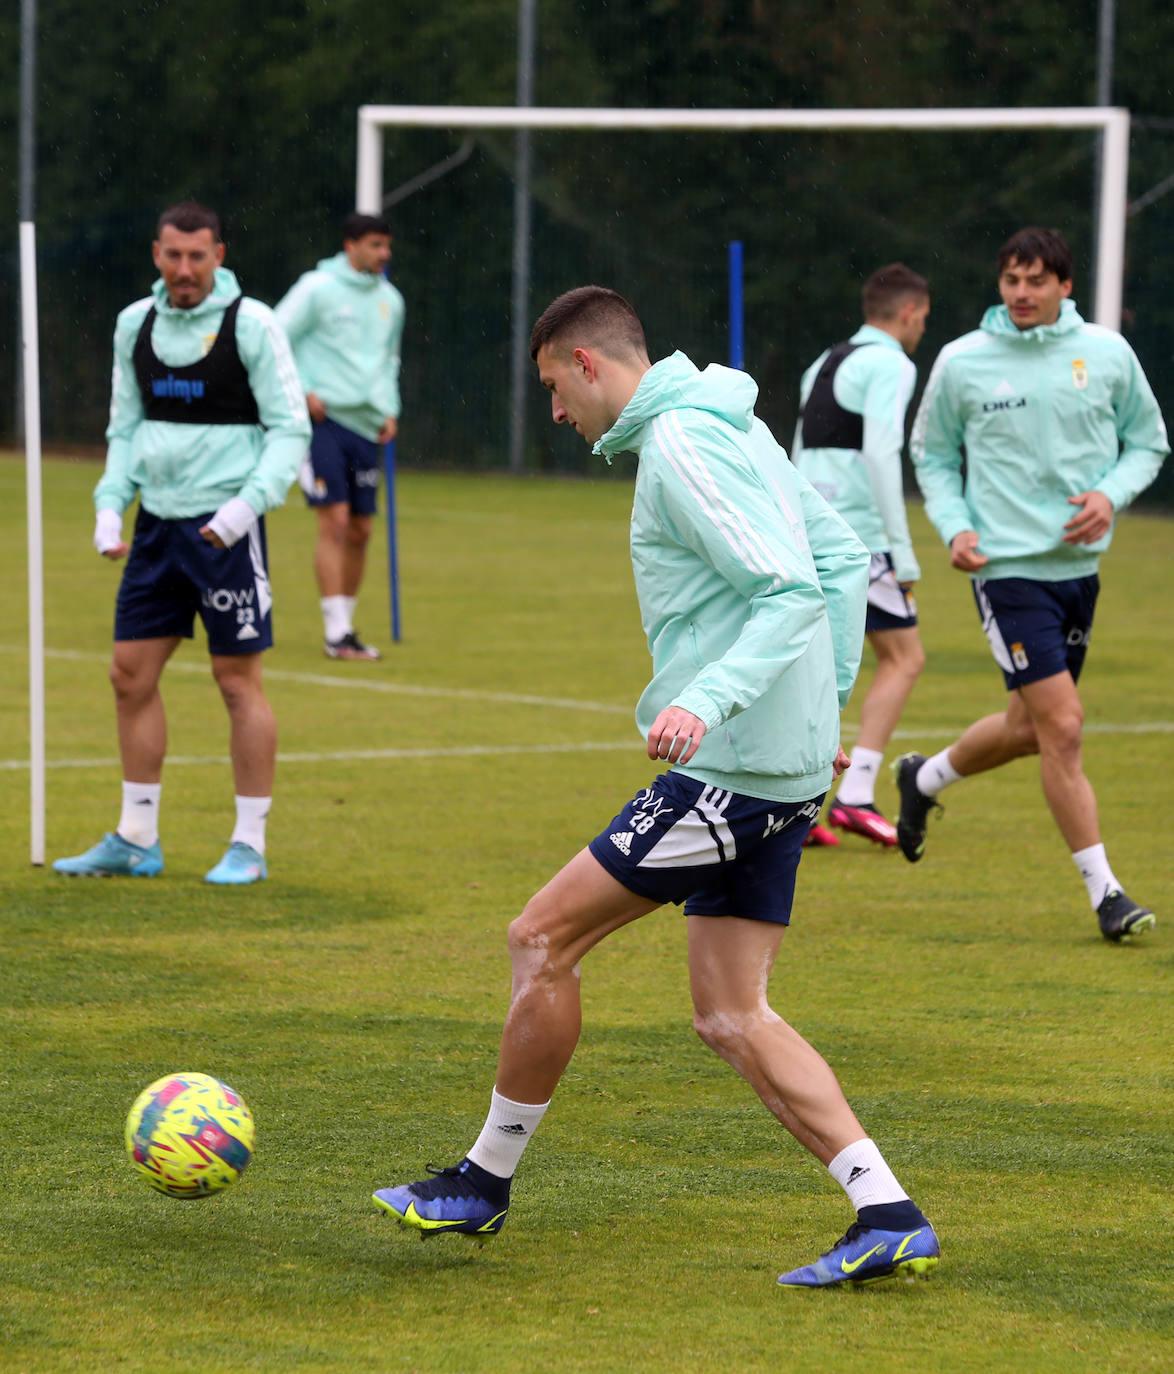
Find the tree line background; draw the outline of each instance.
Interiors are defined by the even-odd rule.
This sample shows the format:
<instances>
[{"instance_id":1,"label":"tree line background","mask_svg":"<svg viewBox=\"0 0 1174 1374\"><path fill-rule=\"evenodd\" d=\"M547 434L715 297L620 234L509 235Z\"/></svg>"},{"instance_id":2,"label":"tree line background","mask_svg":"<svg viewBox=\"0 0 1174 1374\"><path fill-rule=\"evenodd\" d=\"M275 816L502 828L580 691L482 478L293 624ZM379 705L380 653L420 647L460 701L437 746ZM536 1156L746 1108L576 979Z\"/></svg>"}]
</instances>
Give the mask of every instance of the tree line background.
<instances>
[{"instance_id":1,"label":"tree line background","mask_svg":"<svg viewBox=\"0 0 1174 1374\"><path fill-rule=\"evenodd\" d=\"M116 312L150 288L153 221L163 205L194 195L223 213L231 265L248 293L273 303L301 272L338 248L338 223L354 202L356 108L362 103L513 104L516 78L517 0L395 0L378 7L361 0L196 0L184 7L153 0L40 0L38 93L38 217L44 429L47 444L101 445L108 401L111 335ZM760 414L789 442L800 372L821 349L856 327L859 281L878 265L899 258L929 276L935 292L930 327L917 359L923 380L939 346L975 325L995 295L993 257L1003 238L1026 222L1061 227L1077 252L1076 301L1089 307L1094 141L1090 134L665 135L535 134L531 317L566 287L596 280L627 293L645 318L654 357L680 346L699 363L726 359L726 242L741 238L746 249L746 366L761 384ZM866 0L850 5L834 0L539 0L536 105L770 107L1077 105L1094 100L1096 0ZM394 208L394 278L406 297L401 457L407 464L489 468L507 463L513 135L478 134L463 165ZM1133 110L1125 329L1171 418L1174 412L1174 195L1148 197L1174 171L1173 10L1164 0L1119 0L1114 101ZM16 439L18 5L0 12L0 190L11 210L0 227L0 443ZM599 471L576 436L554 431L535 383L526 460L534 471ZM454 152L464 135L440 131L388 131L385 181L389 190ZM1149 499L1174 503L1170 464Z\"/></svg>"}]
</instances>

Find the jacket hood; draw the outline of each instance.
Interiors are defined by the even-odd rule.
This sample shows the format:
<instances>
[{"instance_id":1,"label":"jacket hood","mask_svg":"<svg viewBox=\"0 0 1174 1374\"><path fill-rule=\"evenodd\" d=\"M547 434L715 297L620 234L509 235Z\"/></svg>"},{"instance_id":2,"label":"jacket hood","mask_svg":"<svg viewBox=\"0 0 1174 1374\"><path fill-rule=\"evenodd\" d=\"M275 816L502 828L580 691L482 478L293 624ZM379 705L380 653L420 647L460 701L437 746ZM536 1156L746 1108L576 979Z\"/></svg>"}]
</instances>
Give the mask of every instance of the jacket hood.
<instances>
[{"instance_id":1,"label":"jacket hood","mask_svg":"<svg viewBox=\"0 0 1174 1374\"><path fill-rule=\"evenodd\" d=\"M190 309L179 309L171 305L165 284L161 278L156 280L151 289L158 313L195 318L214 310L223 310L242 294L238 280L231 270L219 266L215 271L212 291L196 306Z\"/></svg>"},{"instance_id":2,"label":"jacket hood","mask_svg":"<svg viewBox=\"0 0 1174 1374\"><path fill-rule=\"evenodd\" d=\"M353 287L363 290L375 290L383 279L381 275L359 271L352 267L344 250L330 257L320 260L317 266L317 270L324 272Z\"/></svg>"},{"instance_id":3,"label":"jacket hood","mask_svg":"<svg viewBox=\"0 0 1174 1374\"><path fill-rule=\"evenodd\" d=\"M645 373L632 397L613 425L594 445L593 451L609 460L613 453L638 450L642 429L659 414L675 409L692 409L710 412L743 432L750 432L759 387L746 373L715 364L700 372L684 353L678 351L654 365Z\"/></svg>"},{"instance_id":4,"label":"jacket hood","mask_svg":"<svg viewBox=\"0 0 1174 1374\"><path fill-rule=\"evenodd\" d=\"M1061 302L1060 315L1055 323L1021 330L1014 324L1006 307L1002 305L990 307L984 314L980 328L989 334L1020 339L1027 341L1044 341L1062 337L1080 328L1084 321L1072 300L1066 299Z\"/></svg>"}]
</instances>

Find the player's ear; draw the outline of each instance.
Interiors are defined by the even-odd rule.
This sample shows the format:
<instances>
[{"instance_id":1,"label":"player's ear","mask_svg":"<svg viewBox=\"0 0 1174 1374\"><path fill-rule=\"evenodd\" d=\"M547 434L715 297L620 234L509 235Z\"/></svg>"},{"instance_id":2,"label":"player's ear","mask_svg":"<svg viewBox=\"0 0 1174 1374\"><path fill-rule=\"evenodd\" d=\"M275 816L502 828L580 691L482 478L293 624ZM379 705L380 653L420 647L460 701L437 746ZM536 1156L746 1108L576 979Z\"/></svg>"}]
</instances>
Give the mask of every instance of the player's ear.
<instances>
[{"instance_id":1,"label":"player's ear","mask_svg":"<svg viewBox=\"0 0 1174 1374\"><path fill-rule=\"evenodd\" d=\"M1073 283L1071 279L1060 282L1060 294L1062 299L1066 299L1070 296L1073 289Z\"/></svg>"},{"instance_id":2,"label":"player's ear","mask_svg":"<svg viewBox=\"0 0 1174 1374\"><path fill-rule=\"evenodd\" d=\"M216 244L214 253L215 263L217 267L221 266L224 262L226 247L222 241Z\"/></svg>"},{"instance_id":3,"label":"player's ear","mask_svg":"<svg viewBox=\"0 0 1174 1374\"><path fill-rule=\"evenodd\" d=\"M593 382L596 378L597 370L593 356L587 349L577 348L572 351L572 362L581 369L586 380Z\"/></svg>"}]
</instances>

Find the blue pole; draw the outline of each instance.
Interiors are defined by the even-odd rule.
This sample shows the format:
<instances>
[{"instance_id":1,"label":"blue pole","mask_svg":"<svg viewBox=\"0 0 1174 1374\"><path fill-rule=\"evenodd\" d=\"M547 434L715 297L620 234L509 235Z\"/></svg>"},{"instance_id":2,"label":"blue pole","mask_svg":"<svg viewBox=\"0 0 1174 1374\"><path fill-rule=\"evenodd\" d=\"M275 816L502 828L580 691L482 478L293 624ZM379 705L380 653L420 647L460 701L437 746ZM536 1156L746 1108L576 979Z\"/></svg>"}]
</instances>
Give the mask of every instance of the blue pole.
<instances>
[{"instance_id":1,"label":"blue pole","mask_svg":"<svg viewBox=\"0 0 1174 1374\"><path fill-rule=\"evenodd\" d=\"M393 641L399 643L401 638L396 503L396 442L392 440L384 445L384 469L386 481L386 507L389 579L391 614L391 632Z\"/></svg>"},{"instance_id":2,"label":"blue pole","mask_svg":"<svg viewBox=\"0 0 1174 1374\"><path fill-rule=\"evenodd\" d=\"M728 247L729 296L729 355L731 368L743 370L745 358L744 351L743 263L743 245L741 240L730 241Z\"/></svg>"}]
</instances>

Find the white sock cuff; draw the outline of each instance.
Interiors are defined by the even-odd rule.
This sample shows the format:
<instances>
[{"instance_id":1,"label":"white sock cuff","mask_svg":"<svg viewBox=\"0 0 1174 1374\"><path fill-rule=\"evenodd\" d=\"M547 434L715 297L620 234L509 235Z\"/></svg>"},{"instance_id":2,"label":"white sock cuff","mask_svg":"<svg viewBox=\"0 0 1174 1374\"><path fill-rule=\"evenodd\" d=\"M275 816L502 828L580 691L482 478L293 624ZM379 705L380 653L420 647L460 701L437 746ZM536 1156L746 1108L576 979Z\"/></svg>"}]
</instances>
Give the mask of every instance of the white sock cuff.
<instances>
[{"instance_id":1,"label":"white sock cuff","mask_svg":"<svg viewBox=\"0 0 1174 1374\"><path fill-rule=\"evenodd\" d=\"M261 854L265 853L266 837L266 821L272 805L272 797L258 797L237 795L235 799L236 813L236 822L231 838L231 842L247 844Z\"/></svg>"},{"instance_id":2,"label":"white sock cuff","mask_svg":"<svg viewBox=\"0 0 1174 1374\"><path fill-rule=\"evenodd\" d=\"M908 1200L908 1195L901 1187L874 1142L867 1137L844 1148L827 1165L828 1171L845 1191L851 1203L858 1212L864 1206L879 1205Z\"/></svg>"},{"instance_id":3,"label":"white sock cuff","mask_svg":"<svg viewBox=\"0 0 1174 1374\"><path fill-rule=\"evenodd\" d=\"M924 762L918 771L916 781L917 788L926 796L935 796L946 787L962 779L963 775L954 768L949 759L949 746Z\"/></svg>"},{"instance_id":4,"label":"white sock cuff","mask_svg":"<svg viewBox=\"0 0 1174 1374\"><path fill-rule=\"evenodd\" d=\"M516 1102L500 1094L494 1088L489 1113L478 1139L466 1155L472 1162L496 1176L507 1179L512 1177L524 1150L550 1104L549 1100L541 1104L525 1104Z\"/></svg>"},{"instance_id":5,"label":"white sock cuff","mask_svg":"<svg viewBox=\"0 0 1174 1374\"><path fill-rule=\"evenodd\" d=\"M117 832L123 839L147 849L158 841L158 824L162 783L144 784L122 780L122 803Z\"/></svg>"}]
</instances>

